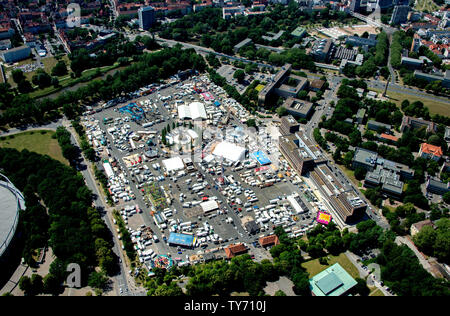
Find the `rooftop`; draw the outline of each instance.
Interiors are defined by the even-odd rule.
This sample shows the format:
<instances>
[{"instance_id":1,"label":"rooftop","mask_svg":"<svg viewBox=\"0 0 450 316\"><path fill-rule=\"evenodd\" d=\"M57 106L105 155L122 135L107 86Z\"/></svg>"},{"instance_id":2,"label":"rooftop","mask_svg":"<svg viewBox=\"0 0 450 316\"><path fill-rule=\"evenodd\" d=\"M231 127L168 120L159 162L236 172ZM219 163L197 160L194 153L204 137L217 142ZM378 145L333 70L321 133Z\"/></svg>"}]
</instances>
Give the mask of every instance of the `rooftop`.
<instances>
[{"instance_id":1,"label":"rooftop","mask_svg":"<svg viewBox=\"0 0 450 316\"><path fill-rule=\"evenodd\" d=\"M430 144L424 143L422 143L421 146L421 152L431 155L439 157L442 157L443 153L442 148L439 146L435 146Z\"/></svg>"},{"instance_id":2,"label":"rooftop","mask_svg":"<svg viewBox=\"0 0 450 316\"><path fill-rule=\"evenodd\" d=\"M337 263L332 266L321 272L309 280L311 290L315 296L340 296L344 294L349 290L354 287L357 283L350 275L347 271L346 271Z\"/></svg>"}]
</instances>

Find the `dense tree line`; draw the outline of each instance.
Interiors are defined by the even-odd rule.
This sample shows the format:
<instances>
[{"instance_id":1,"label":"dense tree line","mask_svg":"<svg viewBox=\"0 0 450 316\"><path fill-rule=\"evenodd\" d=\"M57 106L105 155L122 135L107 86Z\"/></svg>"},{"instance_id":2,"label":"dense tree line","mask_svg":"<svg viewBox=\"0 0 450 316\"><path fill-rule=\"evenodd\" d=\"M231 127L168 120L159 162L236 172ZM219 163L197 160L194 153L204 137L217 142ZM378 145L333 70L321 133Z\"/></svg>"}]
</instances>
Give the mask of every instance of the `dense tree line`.
<instances>
[{"instance_id":1,"label":"dense tree line","mask_svg":"<svg viewBox=\"0 0 450 316\"><path fill-rule=\"evenodd\" d=\"M413 238L414 243L421 251L430 256L436 257L439 261L444 263L449 264L450 258L450 220L447 218L442 218L435 222L437 227L436 229L430 226L426 226L421 229Z\"/></svg>"},{"instance_id":2,"label":"dense tree line","mask_svg":"<svg viewBox=\"0 0 450 316\"><path fill-rule=\"evenodd\" d=\"M109 100L126 93L133 92L139 87L170 77L178 71L194 68L202 72L206 66L204 59L193 50L183 50L180 45L170 48L166 48L154 53L144 54L140 56L137 62L120 72L116 72L113 76L109 75L105 80L93 80L89 84L74 91L67 91L61 94L55 99L34 100L27 95L17 95L11 101L11 94L7 93L4 98L0 97L0 104L4 110L0 117L0 125L20 126L26 124L38 123L39 124L53 120L60 117L60 109L69 119L73 119L82 113L84 109L81 105L103 100ZM23 80L23 73L19 74L17 80ZM2 85L0 89L4 90L9 87Z\"/></svg>"},{"instance_id":3,"label":"dense tree line","mask_svg":"<svg viewBox=\"0 0 450 316\"><path fill-rule=\"evenodd\" d=\"M110 275L114 273L117 266L116 258L112 251L112 241L110 233L96 208L92 207L92 193L85 184L83 177L74 170L51 158L24 150L20 153L15 149L0 149L0 165L17 188L23 192L26 198L27 210L23 211L21 216L25 239L24 257L28 263L34 264L29 254L35 247L42 247L47 243L51 247L56 258L50 266L50 273L44 279L44 283L49 283L50 288L49 293L55 294L59 292L62 284L67 276L66 267L68 263L77 263L81 266L82 280L85 284L89 275L95 267L99 266L101 270ZM42 203L47 209L48 216L45 211L38 203Z\"/></svg>"}]
</instances>

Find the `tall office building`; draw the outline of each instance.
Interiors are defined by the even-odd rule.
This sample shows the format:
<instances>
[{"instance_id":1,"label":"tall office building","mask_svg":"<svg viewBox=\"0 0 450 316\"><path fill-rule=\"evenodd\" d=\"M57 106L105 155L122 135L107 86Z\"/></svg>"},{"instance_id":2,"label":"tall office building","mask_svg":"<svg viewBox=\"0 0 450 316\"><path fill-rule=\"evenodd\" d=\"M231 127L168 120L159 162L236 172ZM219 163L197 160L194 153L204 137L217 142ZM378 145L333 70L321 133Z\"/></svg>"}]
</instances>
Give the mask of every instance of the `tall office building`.
<instances>
[{"instance_id":1,"label":"tall office building","mask_svg":"<svg viewBox=\"0 0 450 316\"><path fill-rule=\"evenodd\" d=\"M138 10L139 24L140 28L144 30L148 30L153 24L155 21L155 10L153 7L149 6L150 7L145 7L141 8Z\"/></svg>"},{"instance_id":2,"label":"tall office building","mask_svg":"<svg viewBox=\"0 0 450 316\"><path fill-rule=\"evenodd\" d=\"M357 14L360 10L361 4L361 0L352 0L350 6L350 10L354 12L357 12Z\"/></svg>"},{"instance_id":3,"label":"tall office building","mask_svg":"<svg viewBox=\"0 0 450 316\"><path fill-rule=\"evenodd\" d=\"M410 8L408 5L398 5L400 6L395 6L394 9L390 22L390 24L397 25L403 23L404 23L407 21L408 15Z\"/></svg>"}]
</instances>

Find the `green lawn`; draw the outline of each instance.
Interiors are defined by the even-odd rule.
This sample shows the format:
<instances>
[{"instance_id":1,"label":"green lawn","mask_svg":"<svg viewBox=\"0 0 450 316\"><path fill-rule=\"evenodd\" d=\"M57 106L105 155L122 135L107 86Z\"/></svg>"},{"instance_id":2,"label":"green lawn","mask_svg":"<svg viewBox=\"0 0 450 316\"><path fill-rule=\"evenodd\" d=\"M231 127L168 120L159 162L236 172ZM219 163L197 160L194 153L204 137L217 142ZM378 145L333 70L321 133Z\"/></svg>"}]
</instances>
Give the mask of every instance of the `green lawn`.
<instances>
[{"instance_id":1,"label":"green lawn","mask_svg":"<svg viewBox=\"0 0 450 316\"><path fill-rule=\"evenodd\" d=\"M445 116L449 116L449 112L450 104L443 102L439 101L439 99L433 100L428 99L417 96L413 96L397 92L392 92L388 91L387 94L389 101L393 102L400 108L403 101L407 99L411 103L417 101L421 101L429 110L431 114L439 114ZM376 89L368 89L380 93L382 93L382 90Z\"/></svg>"},{"instance_id":2,"label":"green lawn","mask_svg":"<svg viewBox=\"0 0 450 316\"><path fill-rule=\"evenodd\" d=\"M13 135L12 139L11 136L0 137L0 148L12 148L16 149L20 151L24 149L44 155L47 155L67 165L69 165L68 161L63 157L61 149L56 139L53 139L52 136L56 133L52 131L31 131ZM41 132L46 132L42 135Z\"/></svg>"},{"instance_id":3,"label":"green lawn","mask_svg":"<svg viewBox=\"0 0 450 316\"><path fill-rule=\"evenodd\" d=\"M379 289L377 287L377 289L369 294L369 296L384 296L383 292Z\"/></svg>"},{"instance_id":4,"label":"green lawn","mask_svg":"<svg viewBox=\"0 0 450 316\"><path fill-rule=\"evenodd\" d=\"M439 8L439 6L432 0L416 0L414 5L414 9L418 11L427 11L430 13L438 10Z\"/></svg>"},{"instance_id":5,"label":"green lawn","mask_svg":"<svg viewBox=\"0 0 450 316\"><path fill-rule=\"evenodd\" d=\"M339 256L335 256L329 255L328 258L328 265L322 265L319 263L319 259L310 260L301 264L302 267L306 269L308 273L310 278L311 278L329 267L334 264L338 263L354 278L358 278L360 277L359 273L357 269L351 262L343 252Z\"/></svg>"}]
</instances>

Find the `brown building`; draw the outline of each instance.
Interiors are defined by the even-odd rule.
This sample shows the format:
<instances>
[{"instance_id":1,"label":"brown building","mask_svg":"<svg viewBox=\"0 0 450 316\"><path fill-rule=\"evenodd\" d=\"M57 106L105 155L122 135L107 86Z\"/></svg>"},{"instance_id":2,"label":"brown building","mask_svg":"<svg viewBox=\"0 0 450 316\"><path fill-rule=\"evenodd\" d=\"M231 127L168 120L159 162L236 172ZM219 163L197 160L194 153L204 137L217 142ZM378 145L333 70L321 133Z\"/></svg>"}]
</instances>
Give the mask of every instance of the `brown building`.
<instances>
[{"instance_id":1,"label":"brown building","mask_svg":"<svg viewBox=\"0 0 450 316\"><path fill-rule=\"evenodd\" d=\"M283 136L293 134L299 131L300 125L295 119L293 116L289 115L281 117L281 121L280 128L280 132Z\"/></svg>"},{"instance_id":2,"label":"brown building","mask_svg":"<svg viewBox=\"0 0 450 316\"><path fill-rule=\"evenodd\" d=\"M227 258L230 259L238 255L240 255L245 253L249 250L245 247L245 245L241 243L242 244L232 244L227 247L224 249L226 254Z\"/></svg>"},{"instance_id":3,"label":"brown building","mask_svg":"<svg viewBox=\"0 0 450 316\"><path fill-rule=\"evenodd\" d=\"M317 92L323 89L324 85L325 85L325 81L318 79L317 80L313 80L310 85L310 89Z\"/></svg>"},{"instance_id":4,"label":"brown building","mask_svg":"<svg viewBox=\"0 0 450 316\"><path fill-rule=\"evenodd\" d=\"M413 236L420 232L421 229L426 226L430 226L434 228L436 227L430 219L426 219L426 220L415 223L411 225L410 232L411 236Z\"/></svg>"},{"instance_id":5,"label":"brown building","mask_svg":"<svg viewBox=\"0 0 450 316\"><path fill-rule=\"evenodd\" d=\"M262 247L274 246L279 244L280 243L278 238L277 235L272 235L268 236L259 238L259 243L261 246Z\"/></svg>"},{"instance_id":6,"label":"brown building","mask_svg":"<svg viewBox=\"0 0 450 316\"><path fill-rule=\"evenodd\" d=\"M314 167L315 164L314 161L316 158L314 154L305 142L299 137L299 133L279 137L279 147L280 151L283 155L288 161L293 169L299 174L297 175L303 175Z\"/></svg>"}]
</instances>

